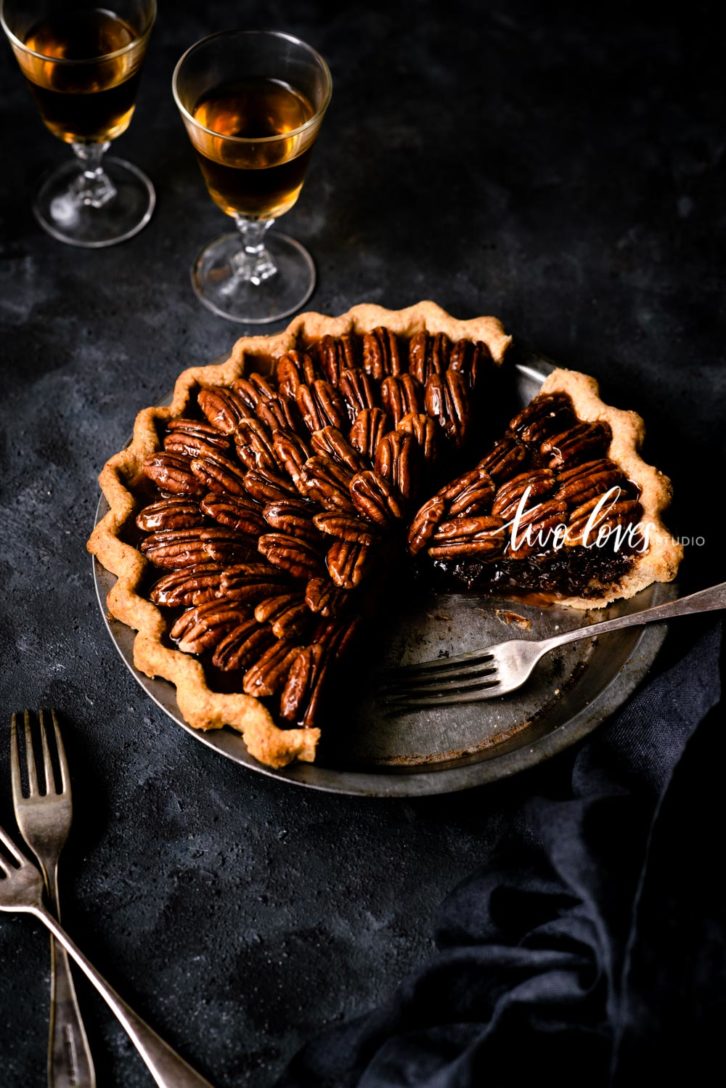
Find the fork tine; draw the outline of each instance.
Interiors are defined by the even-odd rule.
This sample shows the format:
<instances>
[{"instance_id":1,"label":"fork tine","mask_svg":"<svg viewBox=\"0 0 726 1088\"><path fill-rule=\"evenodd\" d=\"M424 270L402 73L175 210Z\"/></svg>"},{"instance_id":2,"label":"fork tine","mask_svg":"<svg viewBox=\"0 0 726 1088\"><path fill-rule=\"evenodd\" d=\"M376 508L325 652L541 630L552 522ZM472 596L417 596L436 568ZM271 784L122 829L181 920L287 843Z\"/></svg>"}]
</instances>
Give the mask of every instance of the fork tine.
<instances>
[{"instance_id":1,"label":"fork tine","mask_svg":"<svg viewBox=\"0 0 726 1088\"><path fill-rule=\"evenodd\" d=\"M0 825L0 842L11 856L16 859L19 864L27 863L28 860ZM0 866L4 864L4 859L0 856Z\"/></svg>"},{"instance_id":2,"label":"fork tine","mask_svg":"<svg viewBox=\"0 0 726 1088\"><path fill-rule=\"evenodd\" d=\"M69 790L70 778L68 764L57 715L55 708L50 711L53 723L56 743L56 748L61 778L61 789L57 792L65 793Z\"/></svg>"},{"instance_id":3,"label":"fork tine","mask_svg":"<svg viewBox=\"0 0 726 1088\"><path fill-rule=\"evenodd\" d=\"M473 666L486 663L492 656L488 649L464 654L406 665L387 670L387 674L394 678L405 678L420 674L439 674L458 667L469 665Z\"/></svg>"},{"instance_id":4,"label":"fork tine","mask_svg":"<svg viewBox=\"0 0 726 1088\"><path fill-rule=\"evenodd\" d=\"M11 720L11 780L12 794L14 799L18 799L22 798L22 785L20 769L19 744L17 721L18 717L17 713L13 713Z\"/></svg>"},{"instance_id":5,"label":"fork tine","mask_svg":"<svg viewBox=\"0 0 726 1088\"><path fill-rule=\"evenodd\" d=\"M39 787L32 738L30 712L26 709L24 713L25 758L28 781L29 796L40 793Z\"/></svg>"},{"instance_id":6,"label":"fork tine","mask_svg":"<svg viewBox=\"0 0 726 1088\"><path fill-rule=\"evenodd\" d=\"M387 693L383 698L394 703L400 699L405 700L410 698L425 697L437 698L460 692L484 690L500 682L495 672L484 676L465 680L442 683L434 687L430 686L423 687L411 686L401 687L398 693Z\"/></svg>"},{"instance_id":7,"label":"fork tine","mask_svg":"<svg viewBox=\"0 0 726 1088\"><path fill-rule=\"evenodd\" d=\"M419 676L403 677L397 680L385 681L380 685L380 690L388 694L397 691L404 691L435 686L444 687L449 687L461 681L469 679L482 679L497 674L497 664L493 657L490 662L472 667L463 667L454 672L446 673L442 675L438 673L434 674L426 673Z\"/></svg>"},{"instance_id":8,"label":"fork tine","mask_svg":"<svg viewBox=\"0 0 726 1088\"><path fill-rule=\"evenodd\" d=\"M57 792L55 784L55 775L52 763L49 746L45 718L45 711L41 708L38 713L39 733L40 731L45 787L45 794L48 795L53 792Z\"/></svg>"},{"instance_id":9,"label":"fork tine","mask_svg":"<svg viewBox=\"0 0 726 1088\"><path fill-rule=\"evenodd\" d=\"M497 683L490 686L471 690L460 694L450 693L440 693L438 697L433 695L423 696L414 696L391 702L386 708L384 712L387 716L393 716L416 709L442 707L478 702L497 697L501 694L501 685Z\"/></svg>"}]
</instances>

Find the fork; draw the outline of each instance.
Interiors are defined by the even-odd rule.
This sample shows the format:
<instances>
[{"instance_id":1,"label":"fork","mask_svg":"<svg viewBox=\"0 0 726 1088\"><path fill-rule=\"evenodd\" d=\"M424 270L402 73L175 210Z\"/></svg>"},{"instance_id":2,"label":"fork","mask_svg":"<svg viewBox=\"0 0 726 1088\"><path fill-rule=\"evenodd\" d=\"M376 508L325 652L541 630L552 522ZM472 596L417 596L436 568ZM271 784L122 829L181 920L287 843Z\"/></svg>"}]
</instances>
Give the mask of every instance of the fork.
<instances>
[{"instance_id":1,"label":"fork","mask_svg":"<svg viewBox=\"0 0 726 1088\"><path fill-rule=\"evenodd\" d=\"M0 911L28 913L39 919L74 960L107 1003L126 1031L159 1088L212 1088L209 1082L197 1073L156 1034L120 997L103 978L68 935L43 903L44 882L40 870L24 855L6 832L0 826Z\"/></svg>"},{"instance_id":2,"label":"fork","mask_svg":"<svg viewBox=\"0 0 726 1088\"><path fill-rule=\"evenodd\" d=\"M406 712L411 709L478 702L508 694L523 685L540 659L555 648L580 639L595 637L621 629L703 612L726 609L726 582L682 598L620 617L586 626L543 640L510 640L488 647L445 658L418 663L389 671L380 690L381 698L388 704L390 713Z\"/></svg>"},{"instance_id":3,"label":"fork","mask_svg":"<svg viewBox=\"0 0 726 1088\"><path fill-rule=\"evenodd\" d=\"M39 711L37 718L42 751L43 783L39 782L33 746L30 711L24 710L22 731L18 727L18 714L11 718L11 779L15 819L24 840L37 859L52 909L59 921L58 861L70 829L72 818L72 803L69 770L55 709L50 711L52 721L59 775L55 774L51 758L44 711ZM66 953L51 937L51 983L48 1064L48 1083L51 1088L95 1088L95 1071ZM20 765L22 748L24 748L28 793L23 792Z\"/></svg>"}]
</instances>

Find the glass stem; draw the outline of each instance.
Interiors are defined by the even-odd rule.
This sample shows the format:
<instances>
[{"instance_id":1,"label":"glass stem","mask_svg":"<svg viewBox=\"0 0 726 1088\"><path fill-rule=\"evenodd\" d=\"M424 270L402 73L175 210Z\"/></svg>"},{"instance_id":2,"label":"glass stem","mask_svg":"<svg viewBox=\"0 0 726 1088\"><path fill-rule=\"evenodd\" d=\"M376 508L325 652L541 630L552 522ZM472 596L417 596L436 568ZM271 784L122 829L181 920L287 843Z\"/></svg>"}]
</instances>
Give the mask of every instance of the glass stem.
<instances>
[{"instance_id":1,"label":"glass stem","mask_svg":"<svg viewBox=\"0 0 726 1088\"><path fill-rule=\"evenodd\" d=\"M72 147L80 169L79 175L72 187L73 194L78 203L88 207L101 208L115 197L116 189L102 167L102 159L110 145L109 141L102 143L73 143Z\"/></svg>"},{"instance_id":2,"label":"glass stem","mask_svg":"<svg viewBox=\"0 0 726 1088\"><path fill-rule=\"evenodd\" d=\"M250 219L237 214L235 221L242 238L242 250L234 257L234 264L237 277L255 285L259 285L276 274L277 268L265 244L265 234L275 220L271 219Z\"/></svg>"}]
</instances>

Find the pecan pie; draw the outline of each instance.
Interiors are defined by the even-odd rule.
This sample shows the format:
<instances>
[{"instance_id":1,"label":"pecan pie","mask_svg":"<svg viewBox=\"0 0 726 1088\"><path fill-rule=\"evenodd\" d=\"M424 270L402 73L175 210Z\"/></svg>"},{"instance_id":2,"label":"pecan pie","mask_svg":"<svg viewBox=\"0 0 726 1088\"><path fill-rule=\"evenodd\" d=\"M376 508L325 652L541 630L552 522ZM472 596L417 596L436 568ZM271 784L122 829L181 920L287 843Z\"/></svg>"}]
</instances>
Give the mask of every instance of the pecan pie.
<instances>
[{"instance_id":1,"label":"pecan pie","mask_svg":"<svg viewBox=\"0 0 726 1088\"><path fill-rule=\"evenodd\" d=\"M99 478L110 509L89 540L89 549L118 579L107 600L112 615L137 630L133 657L139 670L175 683L180 711L190 724L203 730L228 725L240 731L251 754L271 767L314 758L323 719L328 678L345 654L362 619L374 616L392 578L402 572L448 586L530 594L582 608L598 607L675 575L682 552L659 518L670 497L669 481L636 453L644 434L641 417L603 404L595 380L574 371L555 370L526 409L514 414L506 355L510 340L496 319L455 320L430 301L397 312L362 304L338 319L303 313L277 336L241 338L226 363L183 371L169 406L139 412L130 446L110 459Z\"/></svg>"}]
</instances>

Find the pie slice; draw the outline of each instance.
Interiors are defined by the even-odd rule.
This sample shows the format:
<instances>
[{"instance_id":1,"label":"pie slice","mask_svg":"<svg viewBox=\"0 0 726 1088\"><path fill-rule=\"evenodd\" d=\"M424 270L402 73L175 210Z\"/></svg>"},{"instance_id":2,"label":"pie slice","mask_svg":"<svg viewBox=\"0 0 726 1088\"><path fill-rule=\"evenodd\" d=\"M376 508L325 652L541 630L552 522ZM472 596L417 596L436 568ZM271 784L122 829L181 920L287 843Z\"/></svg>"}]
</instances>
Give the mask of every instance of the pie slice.
<instances>
[{"instance_id":1,"label":"pie slice","mask_svg":"<svg viewBox=\"0 0 726 1088\"><path fill-rule=\"evenodd\" d=\"M637 456L644 429L639 416L604 405L593 378L571 371L553 371L537 397L513 418L511 369L505 362L510 339L495 318L457 321L430 301L397 312L362 304L337 319L303 313L277 336L241 338L224 364L189 369L178 377L171 405L139 412L131 444L108 461L99 479L110 510L92 533L88 548L118 579L107 600L110 614L135 629L134 662L140 671L175 683L179 708L188 723L203 730L228 725L240 731L252 756L273 767L314 759L322 722L336 714L325 698L329 680L363 620L375 614L392 578L403 568L442 584L528 594L582 608L598 607L675 575L682 552L659 518L671 495L668 479Z\"/></svg>"}]
</instances>

